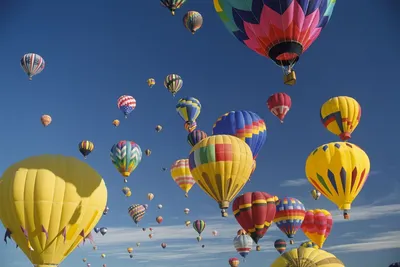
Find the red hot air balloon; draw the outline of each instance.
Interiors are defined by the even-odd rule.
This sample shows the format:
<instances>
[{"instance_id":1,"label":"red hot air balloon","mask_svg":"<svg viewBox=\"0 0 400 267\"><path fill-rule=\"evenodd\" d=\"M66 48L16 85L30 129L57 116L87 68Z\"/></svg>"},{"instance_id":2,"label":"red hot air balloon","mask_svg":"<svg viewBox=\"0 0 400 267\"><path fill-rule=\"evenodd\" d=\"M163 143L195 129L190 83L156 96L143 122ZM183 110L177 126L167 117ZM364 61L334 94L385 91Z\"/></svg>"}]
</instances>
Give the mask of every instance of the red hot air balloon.
<instances>
[{"instance_id":1,"label":"red hot air balloon","mask_svg":"<svg viewBox=\"0 0 400 267\"><path fill-rule=\"evenodd\" d=\"M156 221L159 225L160 224L163 222L163 217L162 216L158 216L157 218L156 216Z\"/></svg>"},{"instance_id":2,"label":"red hot air balloon","mask_svg":"<svg viewBox=\"0 0 400 267\"><path fill-rule=\"evenodd\" d=\"M283 123L283 121L286 115L289 111L291 107L292 103L291 101L291 97L285 93L275 93L268 98L267 102L267 106L270 111Z\"/></svg>"},{"instance_id":3,"label":"red hot air balloon","mask_svg":"<svg viewBox=\"0 0 400 267\"><path fill-rule=\"evenodd\" d=\"M230 258L229 261L229 265L232 267L238 267L240 263L239 259L237 258Z\"/></svg>"},{"instance_id":4,"label":"red hot air balloon","mask_svg":"<svg viewBox=\"0 0 400 267\"><path fill-rule=\"evenodd\" d=\"M278 198L267 193L263 192L249 192L240 196L235 199L232 207L234 215L237 221L241 226L252 238L257 245L259 239L261 239L267 231L271 225L275 216L276 210L275 202Z\"/></svg>"}]
</instances>

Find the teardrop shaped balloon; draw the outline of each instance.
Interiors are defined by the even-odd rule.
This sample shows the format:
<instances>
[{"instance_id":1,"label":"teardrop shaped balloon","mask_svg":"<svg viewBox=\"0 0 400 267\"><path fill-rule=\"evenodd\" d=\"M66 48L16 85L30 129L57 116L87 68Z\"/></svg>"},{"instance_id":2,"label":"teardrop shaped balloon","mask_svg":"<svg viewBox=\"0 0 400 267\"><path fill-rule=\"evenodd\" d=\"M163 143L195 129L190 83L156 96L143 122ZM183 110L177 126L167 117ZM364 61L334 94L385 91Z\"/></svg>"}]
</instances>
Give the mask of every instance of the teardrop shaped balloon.
<instances>
[{"instance_id":1,"label":"teardrop shaped balloon","mask_svg":"<svg viewBox=\"0 0 400 267\"><path fill-rule=\"evenodd\" d=\"M135 223L137 225L144 216L146 212L146 210L143 205L139 204L133 204L128 208L128 212L130 216Z\"/></svg>"},{"instance_id":2,"label":"teardrop shaped balloon","mask_svg":"<svg viewBox=\"0 0 400 267\"><path fill-rule=\"evenodd\" d=\"M244 141L251 149L254 159L256 159L267 138L267 130L266 125L264 121L260 116L253 112L242 110L237 111L232 111L224 114L214 123L212 131L213 135L218 135L223 134L235 136Z\"/></svg>"},{"instance_id":3,"label":"teardrop shaped balloon","mask_svg":"<svg viewBox=\"0 0 400 267\"><path fill-rule=\"evenodd\" d=\"M197 220L193 222L193 228L200 236L201 234L204 230L206 226L206 225L205 221L201 220Z\"/></svg>"},{"instance_id":4,"label":"teardrop shaped balloon","mask_svg":"<svg viewBox=\"0 0 400 267\"><path fill-rule=\"evenodd\" d=\"M287 245L285 240L281 239L277 239L274 243L274 246L277 251L281 254L284 252L285 252Z\"/></svg>"},{"instance_id":5,"label":"teardrop shaped balloon","mask_svg":"<svg viewBox=\"0 0 400 267\"><path fill-rule=\"evenodd\" d=\"M200 114L201 110L201 104L198 99L197 99L193 97L185 97L180 99L179 99L177 104L176 107L176 111L185 122L192 122L196 121L196 120Z\"/></svg>"},{"instance_id":6,"label":"teardrop shaped balloon","mask_svg":"<svg viewBox=\"0 0 400 267\"><path fill-rule=\"evenodd\" d=\"M295 234L300 228L304 219L305 215L305 208L303 204L298 199L291 197L286 197L279 199L276 203L276 213L274 221L279 229L289 238L294 238Z\"/></svg>"},{"instance_id":7,"label":"teardrop shaped balloon","mask_svg":"<svg viewBox=\"0 0 400 267\"><path fill-rule=\"evenodd\" d=\"M195 11L189 11L184 15L183 20L183 24L187 30L188 30L193 34L198 30L200 29L203 23L203 18L201 14L199 12Z\"/></svg>"},{"instance_id":8,"label":"teardrop shaped balloon","mask_svg":"<svg viewBox=\"0 0 400 267\"><path fill-rule=\"evenodd\" d=\"M285 117L289 111L291 107L292 103L290 96L285 93L275 93L268 98L267 102L267 106L268 108L271 112L273 114L283 123Z\"/></svg>"},{"instance_id":9,"label":"teardrop shaped balloon","mask_svg":"<svg viewBox=\"0 0 400 267\"><path fill-rule=\"evenodd\" d=\"M20 61L20 64L25 73L28 75L29 80L32 80L32 77L40 73L44 70L45 66L46 65L44 60L40 55L33 53L28 53L23 56Z\"/></svg>"},{"instance_id":10,"label":"teardrop shaped balloon","mask_svg":"<svg viewBox=\"0 0 400 267\"><path fill-rule=\"evenodd\" d=\"M149 78L147 81L148 86L151 88L156 84L155 79L153 78Z\"/></svg>"},{"instance_id":11,"label":"teardrop shaped balloon","mask_svg":"<svg viewBox=\"0 0 400 267\"><path fill-rule=\"evenodd\" d=\"M240 263L239 259L235 258L230 258L229 261L228 260L230 266L233 267L238 267Z\"/></svg>"},{"instance_id":12,"label":"teardrop shaped balloon","mask_svg":"<svg viewBox=\"0 0 400 267\"><path fill-rule=\"evenodd\" d=\"M78 148L80 152L84 157L86 159L89 154L94 150L94 144L90 141L86 140L82 140L78 145Z\"/></svg>"},{"instance_id":13,"label":"teardrop shaped balloon","mask_svg":"<svg viewBox=\"0 0 400 267\"><path fill-rule=\"evenodd\" d=\"M181 7L186 1L187 0L160 0L161 5L169 9L172 15L175 15L175 11Z\"/></svg>"},{"instance_id":14,"label":"teardrop shaped balloon","mask_svg":"<svg viewBox=\"0 0 400 267\"><path fill-rule=\"evenodd\" d=\"M194 130L188 134L187 139L188 143L193 147L194 146L199 142L204 139L207 138L207 134L204 132L200 130Z\"/></svg>"},{"instance_id":15,"label":"teardrop shaped balloon","mask_svg":"<svg viewBox=\"0 0 400 267\"><path fill-rule=\"evenodd\" d=\"M328 237L331 231L333 223L332 215L327 210L321 209L317 209L313 210L307 210L305 216L304 220L301 227L305 235L314 243L320 248L322 248L324 243Z\"/></svg>"},{"instance_id":16,"label":"teardrop shaped balloon","mask_svg":"<svg viewBox=\"0 0 400 267\"><path fill-rule=\"evenodd\" d=\"M60 155L41 155L27 158L14 164L5 170L0 181L0 216L2 223L18 246L36 267L51 267L58 266L90 233L100 219L107 202L107 189L101 175L86 163L73 157L68 157Z\"/></svg>"},{"instance_id":17,"label":"teardrop shaped balloon","mask_svg":"<svg viewBox=\"0 0 400 267\"><path fill-rule=\"evenodd\" d=\"M249 178L253 160L253 156L249 146L243 141L236 137L228 135L216 135L206 138L195 145L192 149L189 156L189 165L191 173L201 189L218 203L223 217L227 216L227 210L232 200L242 189Z\"/></svg>"},{"instance_id":18,"label":"teardrop shaped balloon","mask_svg":"<svg viewBox=\"0 0 400 267\"><path fill-rule=\"evenodd\" d=\"M239 234L241 235L237 235L233 240L233 244L236 250L241 257L246 258L252 249L253 243L253 242L252 238L248 235L244 234Z\"/></svg>"},{"instance_id":19,"label":"teardrop shaped balloon","mask_svg":"<svg viewBox=\"0 0 400 267\"><path fill-rule=\"evenodd\" d=\"M167 90L174 96L175 96L177 92L181 89L183 85L183 81L181 77L177 74L170 74L169 76L168 74L164 80L164 85ZM165 0L167 1L169 0Z\"/></svg>"},{"instance_id":20,"label":"teardrop shaped balloon","mask_svg":"<svg viewBox=\"0 0 400 267\"><path fill-rule=\"evenodd\" d=\"M41 122L44 127L46 127L51 124L52 120L51 116L46 114L45 114L41 116Z\"/></svg>"},{"instance_id":21,"label":"teardrop shaped balloon","mask_svg":"<svg viewBox=\"0 0 400 267\"><path fill-rule=\"evenodd\" d=\"M185 192L185 196L188 197L188 194L191 189L196 182L195 181L191 174L189 164L189 160L187 159L182 159L175 161L172 165L170 171L173 179L181 189Z\"/></svg>"},{"instance_id":22,"label":"teardrop shaped balloon","mask_svg":"<svg viewBox=\"0 0 400 267\"><path fill-rule=\"evenodd\" d=\"M131 96L127 95L123 95L119 97L117 101L117 106L123 113L125 117L126 118L136 107L136 99Z\"/></svg>"},{"instance_id":23,"label":"teardrop shaped balloon","mask_svg":"<svg viewBox=\"0 0 400 267\"><path fill-rule=\"evenodd\" d=\"M317 148L311 153L307 159L305 169L308 180L320 193L337 205L339 209L344 211L344 218L349 220L349 212L353 201L361 191L368 177L370 170L370 161L368 156L362 149L355 145L347 142L332 142L321 146Z\"/></svg>"},{"instance_id":24,"label":"teardrop shaped balloon","mask_svg":"<svg viewBox=\"0 0 400 267\"><path fill-rule=\"evenodd\" d=\"M142 152L139 145L132 141L123 140L113 145L111 149L110 156L112 162L115 167L120 173L123 177L129 177L131 173L135 170L141 161L142 157Z\"/></svg>"}]
</instances>

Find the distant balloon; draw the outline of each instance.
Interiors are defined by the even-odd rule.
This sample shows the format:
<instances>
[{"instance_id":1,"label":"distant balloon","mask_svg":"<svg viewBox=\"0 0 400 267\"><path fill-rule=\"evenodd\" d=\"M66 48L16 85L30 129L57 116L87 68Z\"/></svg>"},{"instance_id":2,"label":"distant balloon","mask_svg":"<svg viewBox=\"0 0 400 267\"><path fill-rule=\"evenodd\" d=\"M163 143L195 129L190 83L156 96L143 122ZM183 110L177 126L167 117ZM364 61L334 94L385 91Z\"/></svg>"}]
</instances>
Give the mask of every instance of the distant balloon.
<instances>
[{"instance_id":1,"label":"distant balloon","mask_svg":"<svg viewBox=\"0 0 400 267\"><path fill-rule=\"evenodd\" d=\"M149 78L147 81L148 86L151 88L156 84L155 79L153 78Z\"/></svg>"},{"instance_id":2,"label":"distant balloon","mask_svg":"<svg viewBox=\"0 0 400 267\"><path fill-rule=\"evenodd\" d=\"M179 75L175 74L171 74L165 77L164 84L165 88L174 96L175 96L177 92L181 89L183 85L183 81L181 77ZM176 0L163 0L166 1L178 1ZM177 0L180 1L184 1L182 0Z\"/></svg>"},{"instance_id":3,"label":"distant balloon","mask_svg":"<svg viewBox=\"0 0 400 267\"><path fill-rule=\"evenodd\" d=\"M78 145L78 148L80 152L84 157L86 159L89 154L94 150L94 144L90 141L86 140L82 140Z\"/></svg>"},{"instance_id":4,"label":"distant balloon","mask_svg":"<svg viewBox=\"0 0 400 267\"><path fill-rule=\"evenodd\" d=\"M51 116L49 115L45 115L47 114L41 116L41 122L44 127L46 127L51 124L52 120Z\"/></svg>"},{"instance_id":5,"label":"distant balloon","mask_svg":"<svg viewBox=\"0 0 400 267\"><path fill-rule=\"evenodd\" d=\"M119 97L117 101L117 106L123 113L125 117L126 118L136 107L136 99L131 96L127 95L123 95Z\"/></svg>"},{"instance_id":6,"label":"distant balloon","mask_svg":"<svg viewBox=\"0 0 400 267\"><path fill-rule=\"evenodd\" d=\"M267 106L268 108L271 112L273 114L283 123L284 119L286 115L289 111L291 107L292 104L290 96L285 93L275 93L268 98L267 102Z\"/></svg>"},{"instance_id":7,"label":"distant balloon","mask_svg":"<svg viewBox=\"0 0 400 267\"><path fill-rule=\"evenodd\" d=\"M156 218L156 222L159 224L161 224L163 221L163 217L161 216L157 216Z\"/></svg>"},{"instance_id":8,"label":"distant balloon","mask_svg":"<svg viewBox=\"0 0 400 267\"><path fill-rule=\"evenodd\" d=\"M45 62L43 58L39 55L34 53L28 53L23 56L20 61L20 64L25 73L28 75L29 80L32 80L32 77L42 72L45 67Z\"/></svg>"},{"instance_id":9,"label":"distant balloon","mask_svg":"<svg viewBox=\"0 0 400 267\"><path fill-rule=\"evenodd\" d=\"M199 12L195 11L189 11L184 15L183 19L183 23L186 29L190 31L193 34L198 30L200 29L203 23L203 18L201 14Z\"/></svg>"},{"instance_id":10,"label":"distant balloon","mask_svg":"<svg viewBox=\"0 0 400 267\"><path fill-rule=\"evenodd\" d=\"M113 120L112 124L116 127L118 127L120 125L120 121L116 119L114 120Z\"/></svg>"}]
</instances>

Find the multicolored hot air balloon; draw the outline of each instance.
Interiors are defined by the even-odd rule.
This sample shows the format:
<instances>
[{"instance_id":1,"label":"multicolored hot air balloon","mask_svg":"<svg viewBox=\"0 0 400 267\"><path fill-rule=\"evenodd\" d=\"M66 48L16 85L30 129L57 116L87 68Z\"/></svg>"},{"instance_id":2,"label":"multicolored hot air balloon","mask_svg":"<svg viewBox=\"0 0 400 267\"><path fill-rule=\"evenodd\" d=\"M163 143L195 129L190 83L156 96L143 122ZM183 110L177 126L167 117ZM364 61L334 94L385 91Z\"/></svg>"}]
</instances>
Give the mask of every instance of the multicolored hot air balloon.
<instances>
[{"instance_id":1,"label":"multicolored hot air balloon","mask_svg":"<svg viewBox=\"0 0 400 267\"><path fill-rule=\"evenodd\" d=\"M228 135L216 135L205 138L195 145L192 149L189 156L189 163L190 171L200 188L218 203L223 217L227 217L227 210L232 200L242 189L249 178L253 160L253 155L248 145L243 141L236 137Z\"/></svg>"},{"instance_id":2,"label":"multicolored hot air balloon","mask_svg":"<svg viewBox=\"0 0 400 267\"><path fill-rule=\"evenodd\" d=\"M240 263L239 259L238 259L234 257L235 258L230 258L229 261L228 260L230 266L233 267L238 267Z\"/></svg>"},{"instance_id":3,"label":"multicolored hot air balloon","mask_svg":"<svg viewBox=\"0 0 400 267\"><path fill-rule=\"evenodd\" d=\"M130 216L135 223L137 225L144 216L146 212L146 210L143 205L139 204L133 204L128 208L128 212Z\"/></svg>"},{"instance_id":4,"label":"multicolored hot air balloon","mask_svg":"<svg viewBox=\"0 0 400 267\"><path fill-rule=\"evenodd\" d=\"M189 133L194 131L197 127L197 122L195 121L187 121L184 123L184 127L187 132L189 132Z\"/></svg>"},{"instance_id":5,"label":"multicolored hot air balloon","mask_svg":"<svg viewBox=\"0 0 400 267\"><path fill-rule=\"evenodd\" d=\"M264 192L249 192L237 197L234 201L232 208L234 216L239 224L250 236L254 241L257 245L259 240L265 235L272 223L274 219L276 212L275 202L277 201L277 197Z\"/></svg>"},{"instance_id":6,"label":"multicolored hot air balloon","mask_svg":"<svg viewBox=\"0 0 400 267\"><path fill-rule=\"evenodd\" d=\"M266 141L267 137L267 129L264 120L259 117L256 113L249 111L240 110L238 111L233 111L226 113L216 120L213 126L212 134L215 135L223 134L235 136L242 140L246 142L251 149L254 159L256 159L260 150Z\"/></svg>"},{"instance_id":7,"label":"multicolored hot air balloon","mask_svg":"<svg viewBox=\"0 0 400 267\"><path fill-rule=\"evenodd\" d=\"M253 241L251 237L248 235L244 233L242 233L238 235L233 239L233 244L236 250L241 257L246 258L248 254L249 254L251 250L253 245Z\"/></svg>"},{"instance_id":8,"label":"multicolored hot air balloon","mask_svg":"<svg viewBox=\"0 0 400 267\"><path fill-rule=\"evenodd\" d=\"M0 218L6 230L5 238L12 238L35 267L50 267L57 266L85 239L92 239L90 233L101 218L103 210L107 202L107 188L100 174L86 163L73 157L68 157L60 155L42 155L27 158L12 165L5 170L0 181Z\"/></svg>"},{"instance_id":9,"label":"multicolored hot air balloon","mask_svg":"<svg viewBox=\"0 0 400 267\"><path fill-rule=\"evenodd\" d=\"M188 132L193 132L191 131L195 130L194 124L196 120L200 114L201 110L201 105L198 99L197 99L193 97L186 97L179 99L179 100L176 106L176 110L180 116L185 122L185 125L192 126L190 127L185 127Z\"/></svg>"},{"instance_id":10,"label":"multicolored hot air balloon","mask_svg":"<svg viewBox=\"0 0 400 267\"><path fill-rule=\"evenodd\" d=\"M78 148L80 152L84 157L86 159L89 154L94 150L94 144L90 141L86 140L82 140L78 145Z\"/></svg>"},{"instance_id":11,"label":"multicolored hot air balloon","mask_svg":"<svg viewBox=\"0 0 400 267\"><path fill-rule=\"evenodd\" d=\"M20 64L25 73L28 75L29 80L32 80L32 77L42 72L45 67L45 62L43 58L39 55L34 53L28 53L23 56L20 61Z\"/></svg>"},{"instance_id":12,"label":"multicolored hot air balloon","mask_svg":"<svg viewBox=\"0 0 400 267\"><path fill-rule=\"evenodd\" d=\"M302 247L309 248L319 249L319 246L314 243L311 241L305 241L307 242L303 242L299 245Z\"/></svg>"},{"instance_id":13,"label":"multicolored hot air balloon","mask_svg":"<svg viewBox=\"0 0 400 267\"><path fill-rule=\"evenodd\" d=\"M132 194L132 193L129 187L123 187L122 191L123 193L126 197L130 197Z\"/></svg>"},{"instance_id":14,"label":"multicolored hot air balloon","mask_svg":"<svg viewBox=\"0 0 400 267\"><path fill-rule=\"evenodd\" d=\"M190 171L189 164L189 160L187 159L182 159L175 161L172 165L170 170L172 178L185 193L185 197L188 197L188 194L190 190L196 182L192 175Z\"/></svg>"},{"instance_id":15,"label":"multicolored hot air balloon","mask_svg":"<svg viewBox=\"0 0 400 267\"><path fill-rule=\"evenodd\" d=\"M283 123L284 119L286 115L289 111L291 107L292 104L291 97L285 93L275 93L268 98L267 102L267 106L268 108L271 112L273 114Z\"/></svg>"},{"instance_id":16,"label":"multicolored hot air balloon","mask_svg":"<svg viewBox=\"0 0 400 267\"><path fill-rule=\"evenodd\" d=\"M45 114L41 116L41 122L44 127L46 127L51 124L52 120L51 116L46 114Z\"/></svg>"},{"instance_id":17,"label":"multicolored hot air balloon","mask_svg":"<svg viewBox=\"0 0 400 267\"><path fill-rule=\"evenodd\" d=\"M308 180L320 193L337 205L339 209L344 211L344 218L349 219L349 212L351 208L351 204L360 192L368 177L370 169L370 161L368 156L362 149L355 145L347 142L332 142L321 146L317 148L311 153L307 159L305 169Z\"/></svg>"},{"instance_id":18,"label":"multicolored hot air balloon","mask_svg":"<svg viewBox=\"0 0 400 267\"><path fill-rule=\"evenodd\" d=\"M154 194L152 193L148 193L147 196L148 200L150 201L154 199Z\"/></svg>"},{"instance_id":19,"label":"multicolored hot air balloon","mask_svg":"<svg viewBox=\"0 0 400 267\"><path fill-rule=\"evenodd\" d=\"M201 234L204 230L206 226L206 225L205 221L201 220L197 220L193 222L193 228L199 235L200 237L201 235Z\"/></svg>"},{"instance_id":20,"label":"multicolored hot air balloon","mask_svg":"<svg viewBox=\"0 0 400 267\"><path fill-rule=\"evenodd\" d=\"M153 78L149 78L147 81L148 86L151 88L156 84L155 79Z\"/></svg>"},{"instance_id":21,"label":"multicolored hot air balloon","mask_svg":"<svg viewBox=\"0 0 400 267\"><path fill-rule=\"evenodd\" d=\"M274 243L274 246L277 251L281 254L284 252L285 252L287 245L285 240L281 239L277 239Z\"/></svg>"},{"instance_id":22,"label":"multicolored hot air balloon","mask_svg":"<svg viewBox=\"0 0 400 267\"><path fill-rule=\"evenodd\" d=\"M186 208L185 207L184 212L187 216L188 213L189 215L190 209Z\"/></svg>"},{"instance_id":23,"label":"multicolored hot air balloon","mask_svg":"<svg viewBox=\"0 0 400 267\"><path fill-rule=\"evenodd\" d=\"M134 171L141 161L142 157L142 152L139 145L133 141L129 141L123 140L113 145L111 149L110 156L112 162L116 168L121 174L121 175L125 177L129 177L132 172Z\"/></svg>"},{"instance_id":24,"label":"multicolored hot air balloon","mask_svg":"<svg viewBox=\"0 0 400 267\"><path fill-rule=\"evenodd\" d=\"M193 34L198 30L200 29L203 23L203 18L201 14L199 12L195 11L189 11L184 15L183 19L183 23L186 29L190 31Z\"/></svg>"},{"instance_id":25,"label":"multicolored hot air balloon","mask_svg":"<svg viewBox=\"0 0 400 267\"><path fill-rule=\"evenodd\" d=\"M345 96L340 96L336 97L333 97L323 104L320 110L320 117L323 124L326 129L332 133L340 137L341 140L345 141L351 138L352 133L358 125L360 121L361 115L361 107L357 101L353 98Z\"/></svg>"},{"instance_id":26,"label":"multicolored hot air balloon","mask_svg":"<svg viewBox=\"0 0 400 267\"><path fill-rule=\"evenodd\" d=\"M156 222L159 224L161 224L163 221L163 217L161 216L157 216L156 218Z\"/></svg>"},{"instance_id":27,"label":"multicolored hot air balloon","mask_svg":"<svg viewBox=\"0 0 400 267\"><path fill-rule=\"evenodd\" d=\"M317 249L300 247L299 248L295 248L289 251L284 253L273 262L269 267L312 267L316 266L321 267L345 267L344 263L337 258L332 254L320 249Z\"/></svg>"},{"instance_id":28,"label":"multicolored hot air balloon","mask_svg":"<svg viewBox=\"0 0 400 267\"><path fill-rule=\"evenodd\" d=\"M324 243L328 237L331 231L333 223L332 215L326 210L322 209L317 209L313 210L307 210L304 220L301 226L301 228L306 236L314 243L320 248L322 248Z\"/></svg>"},{"instance_id":29,"label":"multicolored hot air balloon","mask_svg":"<svg viewBox=\"0 0 400 267\"><path fill-rule=\"evenodd\" d=\"M167 76L166 77L164 80L164 85L167 90L174 96L175 96L177 92L181 89L183 85L183 81L181 77L177 74L171 74ZM169 1L168 0L164 0L167 1ZM172 0L169 0L170 1Z\"/></svg>"},{"instance_id":30,"label":"multicolored hot air balloon","mask_svg":"<svg viewBox=\"0 0 400 267\"><path fill-rule=\"evenodd\" d=\"M311 196L312 196L314 200L318 200L320 198L321 194L318 190L314 189L312 190L311 191Z\"/></svg>"},{"instance_id":31,"label":"multicolored hot air balloon","mask_svg":"<svg viewBox=\"0 0 400 267\"><path fill-rule=\"evenodd\" d=\"M214 0L214 7L220 18L230 33L246 46L257 53L270 59L283 69L285 74L284 79L285 84L294 85L296 81L296 77L293 68L299 58L311 45L318 37L328 22L332 14L336 0L321 0L316 2L312 0L296 0L292 1L282 0L249 0L246 4L241 0Z\"/></svg>"},{"instance_id":32,"label":"multicolored hot air balloon","mask_svg":"<svg viewBox=\"0 0 400 267\"><path fill-rule=\"evenodd\" d=\"M130 113L136 108L136 99L131 96L127 95L123 95L119 97L117 101L117 106L123 113L125 117L126 119Z\"/></svg>"},{"instance_id":33,"label":"multicolored hot air balloon","mask_svg":"<svg viewBox=\"0 0 400 267\"><path fill-rule=\"evenodd\" d=\"M161 125L157 125L155 128L156 133L157 132L160 132L163 128Z\"/></svg>"},{"instance_id":34,"label":"multicolored hot air balloon","mask_svg":"<svg viewBox=\"0 0 400 267\"><path fill-rule=\"evenodd\" d=\"M118 119L114 119L116 120L113 120L112 124L116 127L118 127L120 125L120 121Z\"/></svg>"},{"instance_id":35,"label":"multicolored hot air balloon","mask_svg":"<svg viewBox=\"0 0 400 267\"><path fill-rule=\"evenodd\" d=\"M194 146L199 142L204 139L207 138L207 134L204 132L200 130L194 130L188 134L187 139L188 143L193 147Z\"/></svg>"},{"instance_id":36,"label":"multicolored hot air balloon","mask_svg":"<svg viewBox=\"0 0 400 267\"><path fill-rule=\"evenodd\" d=\"M161 4L162 5L170 10L171 14L174 15L175 15L176 8L177 9L178 9L187 1L185 0L160 0Z\"/></svg>"},{"instance_id":37,"label":"multicolored hot air balloon","mask_svg":"<svg viewBox=\"0 0 400 267\"><path fill-rule=\"evenodd\" d=\"M303 204L298 199L290 197L286 197L279 199L276 203L276 214L274 220L277 226L288 238L293 239L297 231L301 226L305 216L305 208ZM290 244L293 244L293 240L291 240Z\"/></svg>"}]
</instances>

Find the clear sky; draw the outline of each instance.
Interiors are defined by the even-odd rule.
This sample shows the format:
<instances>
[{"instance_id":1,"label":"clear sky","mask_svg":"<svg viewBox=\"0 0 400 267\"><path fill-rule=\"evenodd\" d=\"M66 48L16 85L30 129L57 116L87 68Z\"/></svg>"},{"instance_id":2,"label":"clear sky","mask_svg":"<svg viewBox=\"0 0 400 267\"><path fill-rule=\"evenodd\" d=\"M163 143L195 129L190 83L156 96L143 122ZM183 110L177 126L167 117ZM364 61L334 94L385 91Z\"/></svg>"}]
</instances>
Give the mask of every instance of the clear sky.
<instances>
[{"instance_id":1,"label":"clear sky","mask_svg":"<svg viewBox=\"0 0 400 267\"><path fill-rule=\"evenodd\" d=\"M174 17L155 0L133 1L114 0L52 1L3 0L0 4L0 51L2 51L0 112L2 120L0 166L1 173L11 164L26 157L46 153L55 153L81 157L76 147L85 138L94 142L96 148L86 161L104 177L108 188L110 213L98 223L109 230L105 236L96 235L97 251L92 251L90 243L76 249L60 266L85 266L81 259L86 257L93 267L101 267L104 262L109 267L138 266L142 267L159 266L228 266L227 259L237 255L231 242L239 227L232 215L227 219L220 218L219 206L195 185L187 200L168 172L162 172L161 168L170 166L176 159L188 157L190 147L187 143L183 122L174 109L179 96L193 96L200 100L203 108L198 121L199 128L210 134L214 121L227 111L242 109L254 111L265 119L268 127L268 139L258 157L257 170L243 192L260 190L281 196L298 197L308 209L325 208L335 213L332 232L324 247L343 261L347 267L369 267L388 266L391 262L399 261L400 249L400 185L398 173L398 96L398 29L394 9L374 1L338 1L331 20L318 39L296 65L298 84L292 87L283 85L280 69L269 60L258 55L244 46L228 33L215 11L211 0L189 0ZM363 190L353 204L351 221L345 222L335 206L324 198L314 202L309 193L311 186L305 179L304 168L306 157L317 146L338 139L322 127L319 118L319 108L329 97L346 94L357 99L363 108L361 122L350 140L363 148L370 156L372 172ZM129 180L133 195L128 200L122 195L123 180L109 160L109 150L114 143L124 139L136 141L143 150L150 148L153 155L144 158ZM273 241L284 236L274 226L261 241L262 252L253 251L242 266L268 266L278 255L273 246ZM293 106L283 125L267 110L265 103L269 95L282 90L292 96ZM29 81L18 64L22 55L33 51L43 56L47 64L43 72ZM11 241L0 249L1 267L22 267L31 265L22 252ZM147 202L146 196L149 191L156 195L143 221L137 228L127 214L129 204ZM182 15L189 10L200 11L205 19L203 27L194 36L182 26ZM180 74L185 82L182 89L174 99L163 86L163 78L170 73ZM122 94L133 95L137 101L137 107L126 121L117 107L116 100ZM207 224L203 239L204 249L197 243L195 230L183 226L186 219L204 219ZM51 114L54 122L45 129L40 122L41 114ZM140 241L141 246L135 250L133 259L129 259L126 248ZM154 237L151 241L140 227L154 227ZM152 89L147 87L146 80L153 76L157 83ZM110 123L117 118L121 120L120 128L114 128ZM163 224L156 227L156 215L164 216ZM306 239L300 230L296 238L298 244ZM161 133L155 133L154 128L159 123L165 128ZM219 231L219 237L210 236L213 229ZM182 213L185 207L192 209L189 215ZM169 245L164 251L160 246L161 241ZM100 259L100 253L108 254L106 259ZM157 204L165 207L157 211Z\"/></svg>"}]
</instances>

